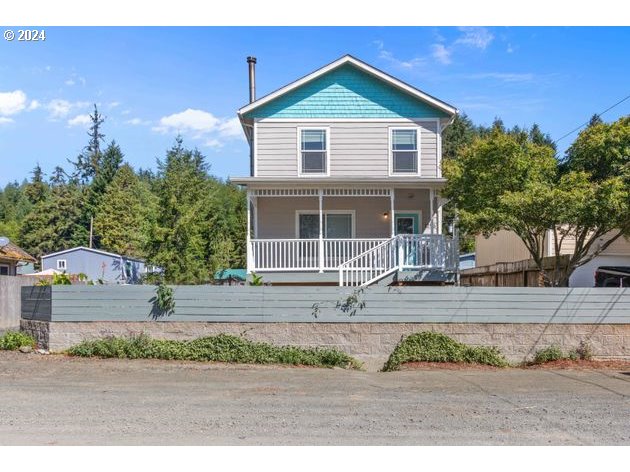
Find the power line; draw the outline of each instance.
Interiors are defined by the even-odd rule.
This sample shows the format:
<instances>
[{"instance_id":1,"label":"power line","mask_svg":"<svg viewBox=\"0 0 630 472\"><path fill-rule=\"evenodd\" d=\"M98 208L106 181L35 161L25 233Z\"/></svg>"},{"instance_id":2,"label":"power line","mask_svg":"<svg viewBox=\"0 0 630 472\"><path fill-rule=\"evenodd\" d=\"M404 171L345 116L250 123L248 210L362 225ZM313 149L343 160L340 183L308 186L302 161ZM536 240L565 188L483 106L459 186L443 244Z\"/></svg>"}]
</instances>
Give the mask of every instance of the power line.
<instances>
[{"instance_id":1,"label":"power line","mask_svg":"<svg viewBox=\"0 0 630 472\"><path fill-rule=\"evenodd\" d=\"M583 127L589 124L590 120L589 120L567 133L561 137L554 141L554 144L563 139L567 137L573 133L579 130ZM605 110L597 114L597 116L600 116L627 100L630 99L630 95L629 95L619 101Z\"/></svg>"}]
</instances>

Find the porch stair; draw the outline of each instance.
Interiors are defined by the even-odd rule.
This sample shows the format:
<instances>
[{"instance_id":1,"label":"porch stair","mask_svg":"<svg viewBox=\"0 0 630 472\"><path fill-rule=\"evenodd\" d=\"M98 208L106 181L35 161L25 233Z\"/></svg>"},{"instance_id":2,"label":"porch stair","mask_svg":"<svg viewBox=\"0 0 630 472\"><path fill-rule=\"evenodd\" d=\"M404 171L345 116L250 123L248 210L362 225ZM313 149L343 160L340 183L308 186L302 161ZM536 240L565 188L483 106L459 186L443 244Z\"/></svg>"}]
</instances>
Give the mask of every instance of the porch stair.
<instances>
[{"instance_id":1,"label":"porch stair","mask_svg":"<svg viewBox=\"0 0 630 472\"><path fill-rule=\"evenodd\" d=\"M339 286L365 287L384 280L388 278L390 282L408 282L453 283L456 277L458 246L457 239L447 239L442 236L426 235L400 234L391 238L339 265Z\"/></svg>"}]
</instances>

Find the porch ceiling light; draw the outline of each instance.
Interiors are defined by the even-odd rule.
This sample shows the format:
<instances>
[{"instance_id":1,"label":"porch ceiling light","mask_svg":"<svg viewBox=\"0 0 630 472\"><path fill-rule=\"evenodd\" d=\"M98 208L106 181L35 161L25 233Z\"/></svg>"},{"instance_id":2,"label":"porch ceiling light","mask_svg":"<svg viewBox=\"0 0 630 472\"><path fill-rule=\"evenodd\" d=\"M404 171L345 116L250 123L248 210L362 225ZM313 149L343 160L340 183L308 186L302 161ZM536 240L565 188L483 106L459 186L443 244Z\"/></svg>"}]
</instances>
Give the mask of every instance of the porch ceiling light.
<instances>
[{"instance_id":1,"label":"porch ceiling light","mask_svg":"<svg viewBox=\"0 0 630 472\"><path fill-rule=\"evenodd\" d=\"M388 212L384 212L383 215L384 219L388 219L389 214Z\"/></svg>"}]
</instances>

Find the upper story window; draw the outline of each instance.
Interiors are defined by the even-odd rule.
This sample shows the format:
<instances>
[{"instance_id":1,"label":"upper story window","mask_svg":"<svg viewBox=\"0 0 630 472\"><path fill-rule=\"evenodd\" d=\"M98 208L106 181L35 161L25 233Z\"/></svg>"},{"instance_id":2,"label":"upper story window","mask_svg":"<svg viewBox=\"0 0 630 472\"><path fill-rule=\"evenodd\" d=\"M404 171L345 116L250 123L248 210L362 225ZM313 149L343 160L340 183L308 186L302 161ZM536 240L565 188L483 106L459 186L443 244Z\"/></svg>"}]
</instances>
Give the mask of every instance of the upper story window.
<instances>
[{"instance_id":1,"label":"upper story window","mask_svg":"<svg viewBox=\"0 0 630 472\"><path fill-rule=\"evenodd\" d=\"M65 259L60 259L58 260L57 261L57 270L66 270L67 268L67 264Z\"/></svg>"},{"instance_id":2,"label":"upper story window","mask_svg":"<svg viewBox=\"0 0 630 472\"><path fill-rule=\"evenodd\" d=\"M326 128L309 129L299 128L300 148L300 174L304 175L321 174L328 175L328 146L329 134Z\"/></svg>"},{"instance_id":3,"label":"upper story window","mask_svg":"<svg viewBox=\"0 0 630 472\"><path fill-rule=\"evenodd\" d=\"M391 130L391 170L392 174L420 174L419 159L419 132L417 128L396 128Z\"/></svg>"}]
</instances>

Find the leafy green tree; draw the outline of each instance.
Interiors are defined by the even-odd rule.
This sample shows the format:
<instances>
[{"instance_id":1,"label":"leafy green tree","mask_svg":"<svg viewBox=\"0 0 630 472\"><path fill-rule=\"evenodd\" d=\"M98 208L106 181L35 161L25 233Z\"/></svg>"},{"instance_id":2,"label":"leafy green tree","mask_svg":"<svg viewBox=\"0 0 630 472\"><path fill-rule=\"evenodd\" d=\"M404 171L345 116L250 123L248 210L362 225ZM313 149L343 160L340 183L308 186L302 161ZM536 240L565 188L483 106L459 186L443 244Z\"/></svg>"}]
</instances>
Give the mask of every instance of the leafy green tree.
<instances>
[{"instance_id":1,"label":"leafy green tree","mask_svg":"<svg viewBox=\"0 0 630 472\"><path fill-rule=\"evenodd\" d=\"M625 116L612 123L604 123L596 114L591 120L591 124L581 132L566 152L565 163L568 170L581 170L591 173L594 179L601 181L617 176L623 176L627 179L630 178L630 116Z\"/></svg>"},{"instance_id":2,"label":"leafy green tree","mask_svg":"<svg viewBox=\"0 0 630 472\"><path fill-rule=\"evenodd\" d=\"M102 248L117 253L139 257L145 257L144 250L147 244L147 237L151 216L155 209L155 202L146 185L139 180L130 166L126 163L116 172L115 176L109 185L95 214L94 223L94 232L98 237Z\"/></svg>"},{"instance_id":3,"label":"leafy green tree","mask_svg":"<svg viewBox=\"0 0 630 472\"><path fill-rule=\"evenodd\" d=\"M445 128L442 134L442 155L443 159L453 159L457 158L459 151L464 147L472 143L473 139L478 135L477 130L470 118L465 113L460 115L456 115L453 121L449 126Z\"/></svg>"},{"instance_id":4,"label":"leafy green tree","mask_svg":"<svg viewBox=\"0 0 630 472\"><path fill-rule=\"evenodd\" d=\"M13 240L17 240L21 223L32 207L32 203L30 202L26 193L26 189L28 185L26 181L20 184L17 182L8 183L3 189L0 189L0 235L8 237Z\"/></svg>"},{"instance_id":5,"label":"leafy green tree","mask_svg":"<svg viewBox=\"0 0 630 472\"><path fill-rule=\"evenodd\" d=\"M154 226L150 232L150 238L148 246L148 259L153 263L163 268L165 279L172 283L201 283L211 279L207 248L208 243L204 236L208 231L208 211L211 193L210 183L204 156L197 150L189 150L184 147L182 139L178 137L175 144L167 153L164 161L158 160L158 180L156 187L159 209Z\"/></svg>"},{"instance_id":6,"label":"leafy green tree","mask_svg":"<svg viewBox=\"0 0 630 472\"><path fill-rule=\"evenodd\" d=\"M443 170L449 180L445 192L458 209L463 228L471 234L487 234L503 229L515 232L522 241L540 270L545 282L550 285L566 285L572 272L603 251L628 228L629 195L627 186L617 177L601 181L594 181L588 173L574 170L561 176L553 147L535 142L531 139L524 141L516 134L503 131L498 126L487 137L477 139L464 149L457 160L446 161ZM543 269L544 241L550 229L553 235L553 243L558 250L566 237L575 237L575 251L570 255L568 268L561 271L558 256L551 273ZM600 239L612 230L612 238L601 244Z\"/></svg>"}]
</instances>

